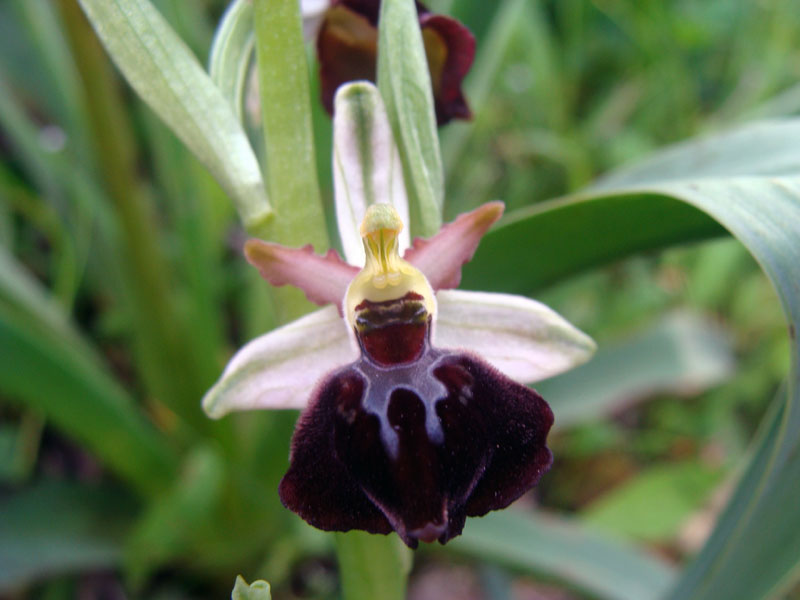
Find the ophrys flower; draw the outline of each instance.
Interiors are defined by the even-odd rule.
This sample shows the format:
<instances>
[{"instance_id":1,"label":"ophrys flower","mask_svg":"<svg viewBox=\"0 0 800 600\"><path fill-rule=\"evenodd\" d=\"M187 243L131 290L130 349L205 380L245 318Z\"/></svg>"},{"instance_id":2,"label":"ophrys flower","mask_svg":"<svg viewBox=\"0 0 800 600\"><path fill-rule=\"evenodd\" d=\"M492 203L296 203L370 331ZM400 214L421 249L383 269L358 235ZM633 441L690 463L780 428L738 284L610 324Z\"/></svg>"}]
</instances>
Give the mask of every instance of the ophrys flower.
<instances>
[{"instance_id":1,"label":"ophrys flower","mask_svg":"<svg viewBox=\"0 0 800 600\"><path fill-rule=\"evenodd\" d=\"M461 532L466 518L506 506L535 484L552 460L545 444L553 413L537 393L521 383L553 375L587 359L595 347L592 341L547 307L529 299L510 295L457 291L461 266L471 257L481 237L502 213L502 203L491 203L458 218L429 240L416 240L413 246L403 224L408 211L398 157L378 93L369 83L343 86L336 99L334 164L338 224L343 246L348 265L334 251L319 257L309 248L293 249L256 240L247 242L246 255L275 286L290 283L303 289L313 302L332 305L261 337L239 351L204 401L205 410L215 418L235 409L305 407L292 442L291 465L279 488L283 503L322 530L362 529L379 534L394 530L413 548L419 540L444 542Z\"/></svg>"}]
</instances>

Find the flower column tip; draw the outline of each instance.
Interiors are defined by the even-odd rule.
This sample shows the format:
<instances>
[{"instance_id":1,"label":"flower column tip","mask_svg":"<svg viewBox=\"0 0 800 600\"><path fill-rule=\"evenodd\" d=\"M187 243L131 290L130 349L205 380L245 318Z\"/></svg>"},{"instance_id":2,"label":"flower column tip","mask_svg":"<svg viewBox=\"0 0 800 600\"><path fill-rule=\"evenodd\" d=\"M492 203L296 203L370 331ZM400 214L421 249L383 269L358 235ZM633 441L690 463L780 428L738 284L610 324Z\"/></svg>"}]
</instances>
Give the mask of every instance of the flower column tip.
<instances>
[{"instance_id":1,"label":"flower column tip","mask_svg":"<svg viewBox=\"0 0 800 600\"><path fill-rule=\"evenodd\" d=\"M436 309L434 292L423 273L399 255L398 237L404 225L396 209L391 204L377 203L368 207L360 227L366 258L364 267L351 283L345 297L345 313L351 326L355 325L357 308L365 301L382 302L400 299L411 293L421 297L428 315L434 317Z\"/></svg>"}]
</instances>

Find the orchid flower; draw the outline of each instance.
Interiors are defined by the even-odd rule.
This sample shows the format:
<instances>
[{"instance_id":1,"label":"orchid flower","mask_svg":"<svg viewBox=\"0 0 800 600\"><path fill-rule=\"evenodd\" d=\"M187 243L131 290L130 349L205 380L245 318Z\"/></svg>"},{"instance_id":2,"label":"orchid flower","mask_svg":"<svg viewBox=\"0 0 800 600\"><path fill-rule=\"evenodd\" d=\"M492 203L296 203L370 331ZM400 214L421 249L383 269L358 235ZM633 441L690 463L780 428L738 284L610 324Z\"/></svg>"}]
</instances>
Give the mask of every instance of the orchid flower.
<instances>
[{"instance_id":1,"label":"orchid flower","mask_svg":"<svg viewBox=\"0 0 800 600\"><path fill-rule=\"evenodd\" d=\"M377 88L364 81L341 87L335 99L334 162L336 210L345 263L334 250L320 257L309 247L294 249L258 240L247 241L245 256L272 285L292 284L304 290L310 301L327 306L248 343L233 358L202 404L207 413L216 419L233 410L303 408L292 442L290 466L279 488L282 503L319 529L344 531L354 529L386 534L393 530L413 549L420 540L445 542L462 532L466 518L505 507L532 487L551 464L551 455L545 440L554 418L548 404L526 383L549 377L587 360L594 350L594 342L549 308L533 300L505 294L457 291L462 265L471 258L482 236L502 214L503 203L491 202L454 220L429 239L412 241L403 224L408 221L408 207L397 150Z\"/></svg>"},{"instance_id":2,"label":"orchid flower","mask_svg":"<svg viewBox=\"0 0 800 600\"><path fill-rule=\"evenodd\" d=\"M316 45L320 68L322 102L328 112L332 114L335 91L344 83L356 80L376 81L376 64L380 0L301 0L307 34L313 32L316 38ZM442 125L453 119L470 119L471 113L461 89L462 81L473 63L475 52L475 40L469 29L451 17L432 13L422 4L417 2L417 11L432 82L437 124Z\"/></svg>"}]
</instances>

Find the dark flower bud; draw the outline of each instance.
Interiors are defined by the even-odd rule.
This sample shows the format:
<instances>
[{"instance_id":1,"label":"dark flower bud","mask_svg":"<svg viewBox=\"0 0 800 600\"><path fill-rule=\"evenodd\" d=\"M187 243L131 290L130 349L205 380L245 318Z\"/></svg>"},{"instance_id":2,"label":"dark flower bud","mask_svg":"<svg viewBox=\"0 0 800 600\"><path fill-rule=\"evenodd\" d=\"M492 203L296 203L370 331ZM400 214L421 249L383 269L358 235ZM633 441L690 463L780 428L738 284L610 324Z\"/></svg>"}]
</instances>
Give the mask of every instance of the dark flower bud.
<instances>
[{"instance_id":1,"label":"dark flower bud","mask_svg":"<svg viewBox=\"0 0 800 600\"><path fill-rule=\"evenodd\" d=\"M333 100L337 88L346 82L358 80L376 81L379 0L334 0L324 17L317 36L317 51L320 67L322 103L330 115L333 111ZM433 14L417 2L417 10L432 83L437 123L441 126L454 118L469 119L471 114L461 89L461 85L473 62L475 53L475 41L470 31L458 21L447 16Z\"/></svg>"}]
</instances>

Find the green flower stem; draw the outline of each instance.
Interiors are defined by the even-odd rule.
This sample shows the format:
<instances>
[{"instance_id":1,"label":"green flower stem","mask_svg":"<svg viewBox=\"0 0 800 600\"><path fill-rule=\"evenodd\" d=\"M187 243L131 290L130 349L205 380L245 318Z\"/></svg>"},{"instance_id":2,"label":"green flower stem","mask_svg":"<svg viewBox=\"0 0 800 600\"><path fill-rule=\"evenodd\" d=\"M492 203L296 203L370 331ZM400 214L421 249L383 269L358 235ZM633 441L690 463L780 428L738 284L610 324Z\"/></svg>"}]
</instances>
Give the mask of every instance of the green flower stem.
<instances>
[{"instance_id":1,"label":"green flower stem","mask_svg":"<svg viewBox=\"0 0 800 600\"><path fill-rule=\"evenodd\" d=\"M276 214L271 223L273 239L280 243L312 243L318 251L325 251L329 246L314 159L314 142L312 133L308 67L303 43L299 3L295 0L254 0L254 12L259 78L266 155L267 187Z\"/></svg>"},{"instance_id":2,"label":"green flower stem","mask_svg":"<svg viewBox=\"0 0 800 600\"><path fill-rule=\"evenodd\" d=\"M336 545L343 596L344 600L401 600L405 598L407 577L411 564L411 553L394 533L387 536L374 535L359 531L353 531L346 533L335 533Z\"/></svg>"},{"instance_id":3,"label":"green flower stem","mask_svg":"<svg viewBox=\"0 0 800 600\"><path fill-rule=\"evenodd\" d=\"M160 245L151 215L136 172L135 145L130 123L125 115L123 100L105 54L76 2L59 2L68 39L80 72L86 109L92 116L90 134L98 167L104 177L108 198L112 205L119 229L123 281L127 287L125 295L131 297L138 362L151 393L182 418L185 423L200 431L221 430L220 423L211 423L202 412L199 405L204 377L198 377L182 345L181 322L171 300L168 270L159 250Z\"/></svg>"},{"instance_id":4,"label":"green flower stem","mask_svg":"<svg viewBox=\"0 0 800 600\"><path fill-rule=\"evenodd\" d=\"M410 231L412 236L431 237L441 228L444 200L444 176L435 115L431 80L420 28L416 6L413 0L386 0L381 3L378 46L377 83L383 99L402 161L410 212Z\"/></svg>"},{"instance_id":5,"label":"green flower stem","mask_svg":"<svg viewBox=\"0 0 800 600\"><path fill-rule=\"evenodd\" d=\"M300 10L298 0L254 0L256 43L265 143L267 186L275 214L264 226L249 229L250 234L291 246L311 243L317 252L327 251L329 244L316 170L309 89L309 74L303 40ZM299 290L283 288L274 291L278 321L285 322L308 312L314 308Z\"/></svg>"},{"instance_id":6,"label":"green flower stem","mask_svg":"<svg viewBox=\"0 0 800 600\"><path fill-rule=\"evenodd\" d=\"M256 41L265 139L268 190L275 212L273 219L260 231L248 231L253 235L295 246L311 242L319 253L329 247L317 178L311 118L308 72L301 30L301 20L298 0L254 0ZM345 600L400 600L404 598L408 567L407 552L396 537L373 536L360 532L335 535ZM307 312L313 307L298 290L281 288L275 291L279 320L284 321Z\"/></svg>"}]
</instances>

